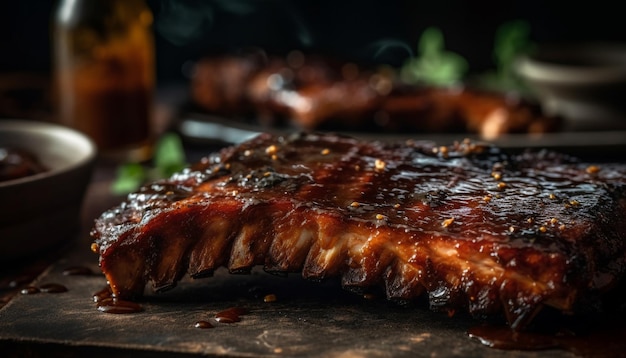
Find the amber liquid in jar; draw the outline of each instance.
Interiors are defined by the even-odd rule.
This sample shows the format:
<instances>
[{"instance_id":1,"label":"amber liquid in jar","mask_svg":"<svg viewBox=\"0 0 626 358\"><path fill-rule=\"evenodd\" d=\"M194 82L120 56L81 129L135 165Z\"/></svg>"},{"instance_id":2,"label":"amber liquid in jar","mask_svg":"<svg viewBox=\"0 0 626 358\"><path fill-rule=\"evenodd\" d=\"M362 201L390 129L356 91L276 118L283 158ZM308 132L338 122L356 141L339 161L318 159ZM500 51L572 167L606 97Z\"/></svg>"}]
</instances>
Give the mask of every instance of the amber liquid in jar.
<instances>
[{"instance_id":1,"label":"amber liquid in jar","mask_svg":"<svg viewBox=\"0 0 626 358\"><path fill-rule=\"evenodd\" d=\"M152 156L151 124L154 84L154 43L152 31L152 13L143 0L63 0L55 17L54 40L58 114L60 123L76 129L88 135L96 144L102 157L123 161L144 161Z\"/></svg>"}]
</instances>

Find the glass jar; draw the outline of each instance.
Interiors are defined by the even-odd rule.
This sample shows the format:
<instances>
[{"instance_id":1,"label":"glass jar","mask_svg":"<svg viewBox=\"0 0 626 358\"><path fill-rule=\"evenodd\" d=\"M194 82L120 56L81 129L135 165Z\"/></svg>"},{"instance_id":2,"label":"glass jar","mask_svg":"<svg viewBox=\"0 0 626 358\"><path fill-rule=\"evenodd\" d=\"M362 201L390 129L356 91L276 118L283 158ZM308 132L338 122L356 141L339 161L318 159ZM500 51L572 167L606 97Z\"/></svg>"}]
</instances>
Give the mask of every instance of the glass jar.
<instances>
[{"instance_id":1,"label":"glass jar","mask_svg":"<svg viewBox=\"0 0 626 358\"><path fill-rule=\"evenodd\" d=\"M144 161L152 156L152 112L155 77L154 70L154 42L152 28L153 15L144 0L62 0L55 16L53 29L54 57L57 91L58 117L60 123L84 132L94 140L102 157L122 161Z\"/></svg>"}]
</instances>

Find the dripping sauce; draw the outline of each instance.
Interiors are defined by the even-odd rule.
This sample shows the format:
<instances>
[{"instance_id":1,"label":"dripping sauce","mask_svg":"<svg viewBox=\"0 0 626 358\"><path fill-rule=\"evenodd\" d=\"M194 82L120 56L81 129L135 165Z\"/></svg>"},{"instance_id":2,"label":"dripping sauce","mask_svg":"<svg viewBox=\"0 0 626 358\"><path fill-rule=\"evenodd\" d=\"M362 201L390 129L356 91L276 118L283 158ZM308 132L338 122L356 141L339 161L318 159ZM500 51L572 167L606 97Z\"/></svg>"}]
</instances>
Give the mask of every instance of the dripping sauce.
<instances>
[{"instance_id":1,"label":"dripping sauce","mask_svg":"<svg viewBox=\"0 0 626 358\"><path fill-rule=\"evenodd\" d=\"M194 325L195 328L205 329L214 328L215 326L208 321L204 320L198 320Z\"/></svg>"},{"instance_id":2,"label":"dripping sauce","mask_svg":"<svg viewBox=\"0 0 626 358\"><path fill-rule=\"evenodd\" d=\"M124 314L135 313L143 311L143 307L141 305L134 302L118 299L113 297L109 297L101 300L97 303L97 307L98 311L106 313L115 314Z\"/></svg>"},{"instance_id":3,"label":"dripping sauce","mask_svg":"<svg viewBox=\"0 0 626 358\"><path fill-rule=\"evenodd\" d=\"M470 337L491 348L506 350L513 350L536 351L555 349L565 350L584 358L607 357L626 352L626 327L623 323L625 316L612 318L605 318L592 322L579 322L562 325L558 324L541 331L525 331L517 332L503 325L488 324L472 327L467 332Z\"/></svg>"},{"instance_id":4,"label":"dripping sauce","mask_svg":"<svg viewBox=\"0 0 626 358\"><path fill-rule=\"evenodd\" d=\"M112 292L109 286L107 286L93 294L93 300L96 304L97 310L104 313L117 314L126 314L142 312L143 308L140 304L130 301L119 299L113 296Z\"/></svg>"},{"instance_id":5,"label":"dripping sauce","mask_svg":"<svg viewBox=\"0 0 626 358\"><path fill-rule=\"evenodd\" d=\"M241 321L241 315L244 315L248 313L248 309L241 307L233 307L226 309L215 314L215 320L220 323L235 323Z\"/></svg>"}]
</instances>

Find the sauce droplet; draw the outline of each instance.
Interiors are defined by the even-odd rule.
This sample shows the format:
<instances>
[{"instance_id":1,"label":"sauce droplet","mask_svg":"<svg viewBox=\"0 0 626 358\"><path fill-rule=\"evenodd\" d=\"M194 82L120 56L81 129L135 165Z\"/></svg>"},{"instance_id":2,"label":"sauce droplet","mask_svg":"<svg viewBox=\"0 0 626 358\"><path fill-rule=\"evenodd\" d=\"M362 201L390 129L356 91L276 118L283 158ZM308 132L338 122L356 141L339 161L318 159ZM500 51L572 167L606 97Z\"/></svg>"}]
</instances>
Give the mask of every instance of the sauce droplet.
<instances>
[{"instance_id":1,"label":"sauce droplet","mask_svg":"<svg viewBox=\"0 0 626 358\"><path fill-rule=\"evenodd\" d=\"M263 297L265 298L263 299L265 303L269 303L277 301L277 296L274 294L269 294Z\"/></svg>"},{"instance_id":2,"label":"sauce droplet","mask_svg":"<svg viewBox=\"0 0 626 358\"><path fill-rule=\"evenodd\" d=\"M72 266L74 267L69 267L64 270L63 270L62 274L65 276L74 276L76 275L89 276L93 275L93 271L90 268L81 266Z\"/></svg>"},{"instance_id":3,"label":"sauce droplet","mask_svg":"<svg viewBox=\"0 0 626 358\"><path fill-rule=\"evenodd\" d=\"M39 288L41 292L48 293L61 293L69 291L66 287L60 284L54 283L49 283L47 284L41 285Z\"/></svg>"},{"instance_id":4,"label":"sauce droplet","mask_svg":"<svg viewBox=\"0 0 626 358\"><path fill-rule=\"evenodd\" d=\"M553 348L558 348L558 343L549 335L545 335L537 333L523 332L518 332L506 326L488 325L483 325L470 328L467 334L472 338L478 339L483 344L492 348L511 350L541 350Z\"/></svg>"},{"instance_id":5,"label":"sauce droplet","mask_svg":"<svg viewBox=\"0 0 626 358\"><path fill-rule=\"evenodd\" d=\"M34 286L27 286L20 291L20 293L24 295L28 295L35 294L41 292L40 289Z\"/></svg>"},{"instance_id":6,"label":"sauce droplet","mask_svg":"<svg viewBox=\"0 0 626 358\"><path fill-rule=\"evenodd\" d=\"M568 322L540 331L527 331L517 332L505 326L493 325L482 325L468 329L468 336L477 339L483 344L493 348L508 350L531 350L562 349L583 357L605 357L614 356L616 352L626 352L626 346L626 328L623 324L623 315L618 317L603 318L589 322Z\"/></svg>"},{"instance_id":7,"label":"sauce droplet","mask_svg":"<svg viewBox=\"0 0 626 358\"><path fill-rule=\"evenodd\" d=\"M209 322L210 321L201 320L199 321L197 321L194 325L195 328L206 329L210 328L214 328L214 325Z\"/></svg>"},{"instance_id":8,"label":"sauce droplet","mask_svg":"<svg viewBox=\"0 0 626 358\"><path fill-rule=\"evenodd\" d=\"M241 320L239 316L227 314L219 314L215 316L215 320L220 323L233 323L240 322Z\"/></svg>"},{"instance_id":9,"label":"sauce droplet","mask_svg":"<svg viewBox=\"0 0 626 358\"><path fill-rule=\"evenodd\" d=\"M93 295L93 301L96 302L96 303L108 298L112 298L112 292L110 288L110 286L105 286L104 288L99 291L95 292Z\"/></svg>"},{"instance_id":10,"label":"sauce droplet","mask_svg":"<svg viewBox=\"0 0 626 358\"><path fill-rule=\"evenodd\" d=\"M115 298L106 298L99 301L97 306L97 310L105 313L118 314L124 314L135 313L143 311L143 307L135 302L128 301Z\"/></svg>"},{"instance_id":11,"label":"sauce droplet","mask_svg":"<svg viewBox=\"0 0 626 358\"><path fill-rule=\"evenodd\" d=\"M220 323L233 323L241 321L240 316L249 313L248 309L241 307L232 307L225 310L218 312L215 316L215 320Z\"/></svg>"}]
</instances>

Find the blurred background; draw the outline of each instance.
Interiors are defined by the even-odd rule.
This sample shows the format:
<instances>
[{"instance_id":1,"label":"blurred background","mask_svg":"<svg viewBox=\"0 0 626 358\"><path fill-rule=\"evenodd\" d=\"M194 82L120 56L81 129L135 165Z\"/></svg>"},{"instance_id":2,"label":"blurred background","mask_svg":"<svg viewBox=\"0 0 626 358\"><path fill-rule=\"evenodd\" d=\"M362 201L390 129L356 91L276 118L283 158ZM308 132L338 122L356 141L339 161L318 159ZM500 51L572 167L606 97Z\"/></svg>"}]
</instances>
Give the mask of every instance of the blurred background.
<instances>
[{"instance_id":1,"label":"blurred background","mask_svg":"<svg viewBox=\"0 0 626 358\"><path fill-rule=\"evenodd\" d=\"M157 68L157 78L160 83L184 81L185 63L207 53L242 46L259 46L271 51L298 49L315 50L356 60L384 62L398 65L414 51L422 31L429 26L439 27L444 34L447 48L466 57L472 71L481 71L493 66L492 52L494 35L498 26L510 20L522 19L529 22L532 40L538 43L560 41L615 41L626 42L626 28L618 2L602 0L593 2L539 1L477 1L444 0L432 1L408 0L204 0L147 0L154 13ZM49 73L51 65L50 21L57 2L49 0L4 1L0 7L0 73L20 72Z\"/></svg>"},{"instance_id":2,"label":"blurred background","mask_svg":"<svg viewBox=\"0 0 626 358\"><path fill-rule=\"evenodd\" d=\"M259 47L271 53L282 53L295 49L335 56L348 60L367 63L380 63L398 66L415 54L418 41L424 29L435 26L443 32L446 48L464 57L468 61L470 73L479 73L494 67L493 49L495 31L505 22L521 19L529 24L531 40L536 43L597 41L626 42L626 28L618 2L602 0L591 2L541 1L528 0L500 1L493 0L475 1L445 0L431 1L409 0L202 0L147 0L154 15L154 25L157 86L161 88L179 84L183 86L188 82L191 65L202 56L243 47ZM42 0L4 1L0 7L0 116L38 116L40 109L46 112L49 94L42 90L48 83L51 70L51 20L58 1Z\"/></svg>"}]
</instances>

